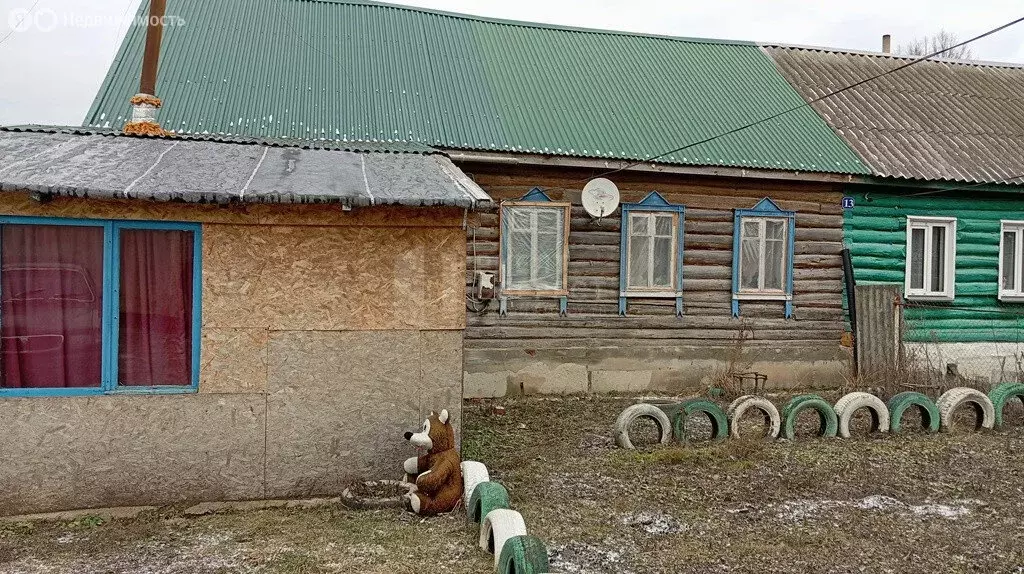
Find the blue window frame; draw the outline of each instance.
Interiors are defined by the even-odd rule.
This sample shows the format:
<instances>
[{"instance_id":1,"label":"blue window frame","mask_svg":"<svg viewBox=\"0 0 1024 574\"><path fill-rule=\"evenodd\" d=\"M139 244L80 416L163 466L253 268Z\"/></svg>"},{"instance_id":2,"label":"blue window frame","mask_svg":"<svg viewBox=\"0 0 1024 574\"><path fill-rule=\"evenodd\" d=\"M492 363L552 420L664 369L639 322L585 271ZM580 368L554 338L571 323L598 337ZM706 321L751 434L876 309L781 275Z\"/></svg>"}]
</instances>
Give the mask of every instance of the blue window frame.
<instances>
[{"instance_id":1,"label":"blue window frame","mask_svg":"<svg viewBox=\"0 0 1024 574\"><path fill-rule=\"evenodd\" d=\"M747 300L785 301L785 318L792 317L793 279L793 265L795 246L795 212L783 210L769 198L764 198L751 209L738 209L734 211L734 226L732 292L732 315L737 318L740 314L740 301Z\"/></svg>"},{"instance_id":2,"label":"blue window frame","mask_svg":"<svg viewBox=\"0 0 1024 574\"><path fill-rule=\"evenodd\" d=\"M621 216L619 314L624 316L627 311L627 299L631 297L662 298L674 298L676 302L676 316L682 316L683 275L682 271L685 206L668 203L658 192L652 191L641 202L622 204Z\"/></svg>"},{"instance_id":3,"label":"blue window frame","mask_svg":"<svg viewBox=\"0 0 1024 574\"><path fill-rule=\"evenodd\" d=\"M202 281L202 229L199 223L58 218L8 216L0 216L0 228L15 225L99 227L103 229L102 313L101 330L102 334L100 375L100 386L78 387L18 388L0 388L0 397L82 396L109 394L175 394L197 392L199 379ZM136 386L119 385L118 351L120 322L121 248L121 234L122 230L155 230L188 232L192 234L191 291L191 350L189 370L191 385Z\"/></svg>"}]
</instances>

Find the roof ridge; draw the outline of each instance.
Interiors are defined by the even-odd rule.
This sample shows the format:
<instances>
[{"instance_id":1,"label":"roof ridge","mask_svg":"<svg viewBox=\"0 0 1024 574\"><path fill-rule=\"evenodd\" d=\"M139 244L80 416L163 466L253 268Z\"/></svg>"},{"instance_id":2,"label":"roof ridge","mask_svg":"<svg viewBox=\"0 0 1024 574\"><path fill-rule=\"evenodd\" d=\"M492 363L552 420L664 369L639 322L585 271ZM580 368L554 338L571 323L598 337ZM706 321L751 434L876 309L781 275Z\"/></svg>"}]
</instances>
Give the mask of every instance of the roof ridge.
<instances>
[{"instance_id":1,"label":"roof ridge","mask_svg":"<svg viewBox=\"0 0 1024 574\"><path fill-rule=\"evenodd\" d=\"M787 44L772 42L757 42L760 47L767 48L824 52L848 55L905 60L915 60L921 56L887 53L821 46L794 44ZM928 62L952 64L972 67L1024 69L1024 63L988 61L984 60L963 60L939 57L932 57L927 60Z\"/></svg>"},{"instance_id":2,"label":"roof ridge","mask_svg":"<svg viewBox=\"0 0 1024 574\"><path fill-rule=\"evenodd\" d=\"M668 40L690 43L748 46L758 46L758 42L747 40L723 39L691 37L607 29L583 27L491 17L469 14L374 0L292 0L290 1L377 7L409 11L484 23L528 28L618 36L626 36Z\"/></svg>"}]
</instances>

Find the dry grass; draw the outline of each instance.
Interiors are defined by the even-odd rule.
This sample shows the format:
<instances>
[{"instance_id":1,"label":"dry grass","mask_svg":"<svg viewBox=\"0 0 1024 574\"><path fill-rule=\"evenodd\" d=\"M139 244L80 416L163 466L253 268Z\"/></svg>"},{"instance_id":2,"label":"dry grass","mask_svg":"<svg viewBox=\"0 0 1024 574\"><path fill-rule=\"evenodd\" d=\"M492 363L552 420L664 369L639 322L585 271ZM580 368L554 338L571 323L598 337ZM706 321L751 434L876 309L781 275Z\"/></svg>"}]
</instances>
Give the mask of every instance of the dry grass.
<instances>
[{"instance_id":1,"label":"dry grass","mask_svg":"<svg viewBox=\"0 0 1024 574\"><path fill-rule=\"evenodd\" d=\"M507 416L487 416L485 403L467 409L466 441L473 455L489 463L494 477L509 486L514 502L535 534L547 541L555 559L555 571L596 573L699 572L1013 572L1024 563L1024 527L1018 522L1024 461L1015 455L1024 445L1024 431L1019 427L1000 433L911 434L899 438L866 436L870 418L858 416L855 425L861 438L768 443L752 439L684 447L672 446L622 451L610 442L610 424L631 399L579 398L506 400ZM811 435L817 417L801 419L802 435ZM677 525L673 531L647 527L647 523ZM1018 404L1011 418L1018 426L1024 421Z\"/></svg>"},{"instance_id":2,"label":"dry grass","mask_svg":"<svg viewBox=\"0 0 1024 574\"><path fill-rule=\"evenodd\" d=\"M49 573L76 574L85 572L167 574L202 574L251 573L286 574L338 573L419 574L429 562L431 572L453 574L492 569L493 559L475 547L476 527L467 525L463 514L424 520L403 511L349 511L338 507L309 510L277 509L228 513L199 517L186 517L170 509L126 520L103 521L89 517L72 522L0 525L0 571L9 574Z\"/></svg>"}]
</instances>

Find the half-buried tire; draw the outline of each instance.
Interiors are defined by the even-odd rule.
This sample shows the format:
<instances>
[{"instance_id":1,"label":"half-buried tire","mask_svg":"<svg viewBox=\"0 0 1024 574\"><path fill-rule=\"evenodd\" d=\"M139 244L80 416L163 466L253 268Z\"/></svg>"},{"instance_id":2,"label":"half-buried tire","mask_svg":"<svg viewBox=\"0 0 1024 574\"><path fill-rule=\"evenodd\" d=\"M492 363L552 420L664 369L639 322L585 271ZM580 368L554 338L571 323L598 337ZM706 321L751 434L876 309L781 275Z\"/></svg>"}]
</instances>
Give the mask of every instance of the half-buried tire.
<instances>
[{"instance_id":1,"label":"half-buried tire","mask_svg":"<svg viewBox=\"0 0 1024 574\"><path fill-rule=\"evenodd\" d=\"M1024 402L1024 384L1016 383L1001 383L992 389L988 395L993 404L995 420L995 427L1000 428L1005 424L1003 413L1006 404L1014 398L1017 398Z\"/></svg>"},{"instance_id":2,"label":"half-buried tire","mask_svg":"<svg viewBox=\"0 0 1024 574\"><path fill-rule=\"evenodd\" d=\"M528 535L517 535L506 540L499 557L497 570L497 574L543 574L548 572L550 568L548 553L546 547L542 541L536 537Z\"/></svg>"},{"instance_id":3,"label":"half-buried tire","mask_svg":"<svg viewBox=\"0 0 1024 574\"><path fill-rule=\"evenodd\" d=\"M673 419L673 433L677 441L686 443L686 421L688 417L698 413L706 415L712 425L712 440L720 440L728 437L728 420L723 410L714 402L703 399L691 399L682 402L681 407Z\"/></svg>"},{"instance_id":4,"label":"half-buried tire","mask_svg":"<svg viewBox=\"0 0 1024 574\"><path fill-rule=\"evenodd\" d=\"M507 541L513 537L527 534L525 523L523 517L519 512L507 509L496 509L487 514L481 523L479 546L486 551L494 554L494 565L497 570L503 548Z\"/></svg>"},{"instance_id":5,"label":"half-buried tire","mask_svg":"<svg viewBox=\"0 0 1024 574\"><path fill-rule=\"evenodd\" d=\"M939 412L941 428L947 432L954 427L953 414L961 405L968 404L974 406L978 415L975 430L983 428L992 429L995 424L995 416L993 403L988 396L976 389L965 387L958 387L949 390L942 394L936 403Z\"/></svg>"},{"instance_id":6,"label":"half-buried tire","mask_svg":"<svg viewBox=\"0 0 1024 574\"><path fill-rule=\"evenodd\" d=\"M634 422L641 418L648 418L653 420L659 428L659 442L663 444L670 442L672 434L672 424L665 412L656 405L645 403L640 403L629 406L621 412L615 423L614 432L615 443L620 447L631 450L635 448L629 437L629 429Z\"/></svg>"},{"instance_id":7,"label":"half-buried tire","mask_svg":"<svg viewBox=\"0 0 1024 574\"><path fill-rule=\"evenodd\" d=\"M487 514L496 509L506 509L510 506L508 493L504 486L499 483L489 481L478 484L474 490L470 498L470 502L467 508L467 517L474 522L480 522Z\"/></svg>"},{"instance_id":8,"label":"half-buried tire","mask_svg":"<svg viewBox=\"0 0 1024 574\"><path fill-rule=\"evenodd\" d=\"M466 460L461 463L461 467L464 483L464 507L468 509L470 506L470 502L474 491L479 484L489 481L489 474L488 470L484 464L476 461Z\"/></svg>"},{"instance_id":9,"label":"half-buried tire","mask_svg":"<svg viewBox=\"0 0 1024 574\"><path fill-rule=\"evenodd\" d=\"M838 421L836 413L831 404L826 401L818 395L809 394L795 397L784 407L782 414L782 429L781 436L789 440L793 440L795 436L796 421L799 413L808 410L813 410L818 413L820 421L818 436L825 437L835 437L837 433Z\"/></svg>"},{"instance_id":10,"label":"half-buried tire","mask_svg":"<svg viewBox=\"0 0 1024 574\"><path fill-rule=\"evenodd\" d=\"M890 424L890 433L899 434L902 430L902 419L907 410L911 408L917 408L921 415L921 427L928 432L938 432L940 423L940 416L936 404L923 394L911 391L906 391L893 396L887 404L889 412Z\"/></svg>"},{"instance_id":11,"label":"half-buried tire","mask_svg":"<svg viewBox=\"0 0 1024 574\"><path fill-rule=\"evenodd\" d=\"M889 412L886 404L874 395L864 392L853 392L845 395L835 404L835 410L838 420L838 434L843 438L851 438L850 423L855 412L861 409L868 409L871 415L872 421L871 432L888 432L890 427Z\"/></svg>"},{"instance_id":12,"label":"half-buried tire","mask_svg":"<svg viewBox=\"0 0 1024 574\"><path fill-rule=\"evenodd\" d=\"M741 438L738 423L749 410L757 410L763 414L767 425L765 438L773 439L778 437L781 426L781 420L779 412L772 402L765 398L752 395L745 395L734 400L727 409L726 413L729 425L729 433L732 438Z\"/></svg>"}]
</instances>

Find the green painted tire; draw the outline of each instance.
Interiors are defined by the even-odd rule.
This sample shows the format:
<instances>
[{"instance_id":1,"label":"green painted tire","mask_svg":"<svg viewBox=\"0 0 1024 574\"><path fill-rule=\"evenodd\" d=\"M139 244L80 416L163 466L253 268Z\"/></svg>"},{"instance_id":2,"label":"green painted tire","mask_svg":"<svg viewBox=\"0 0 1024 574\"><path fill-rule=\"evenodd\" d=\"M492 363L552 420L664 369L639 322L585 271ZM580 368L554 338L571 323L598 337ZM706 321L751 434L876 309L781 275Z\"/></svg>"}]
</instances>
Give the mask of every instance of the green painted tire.
<instances>
[{"instance_id":1,"label":"green painted tire","mask_svg":"<svg viewBox=\"0 0 1024 574\"><path fill-rule=\"evenodd\" d=\"M1003 410L1007 402L1014 398L1019 398L1024 402L1024 384L1016 383L1001 383L993 388L989 393L989 397L993 404L995 417L995 427L999 428L1004 425Z\"/></svg>"},{"instance_id":2,"label":"green painted tire","mask_svg":"<svg viewBox=\"0 0 1024 574\"><path fill-rule=\"evenodd\" d=\"M887 404L890 415L890 433L899 434L902 429L902 418L908 408L915 407L921 410L922 417L922 428L931 433L938 432L940 425L940 413L935 403L925 395L917 392L907 391L898 394L892 397Z\"/></svg>"},{"instance_id":3,"label":"green painted tire","mask_svg":"<svg viewBox=\"0 0 1024 574\"><path fill-rule=\"evenodd\" d=\"M797 396L791 399L784 408L782 414L783 423L781 437L792 441L795 436L795 423L800 412L808 409L812 409L818 412L820 419L820 426L818 436L825 437L835 437L838 429L838 418L832 405L817 395L810 394Z\"/></svg>"},{"instance_id":4,"label":"green painted tire","mask_svg":"<svg viewBox=\"0 0 1024 574\"><path fill-rule=\"evenodd\" d=\"M650 404L662 410L666 414L670 421L672 420L682 407L682 402L677 400L671 399L648 398L641 400L641 403Z\"/></svg>"},{"instance_id":5,"label":"green painted tire","mask_svg":"<svg viewBox=\"0 0 1024 574\"><path fill-rule=\"evenodd\" d=\"M490 511L497 509L509 509L510 507L508 492L504 486L496 482L487 481L477 485L472 494L467 512L467 516L471 521L479 523Z\"/></svg>"},{"instance_id":6,"label":"green painted tire","mask_svg":"<svg viewBox=\"0 0 1024 574\"><path fill-rule=\"evenodd\" d=\"M727 438L729 433L728 420L722 408L715 403L705 399L690 399L682 402L678 411L673 417L673 433L677 441L686 443L685 422L688 417L696 413L704 413L709 419L712 426L712 440L721 440Z\"/></svg>"},{"instance_id":7,"label":"green painted tire","mask_svg":"<svg viewBox=\"0 0 1024 574\"><path fill-rule=\"evenodd\" d=\"M528 535L518 535L508 539L502 547L496 572L500 574L543 574L548 572L550 568L548 553L544 543L536 537Z\"/></svg>"}]
</instances>

